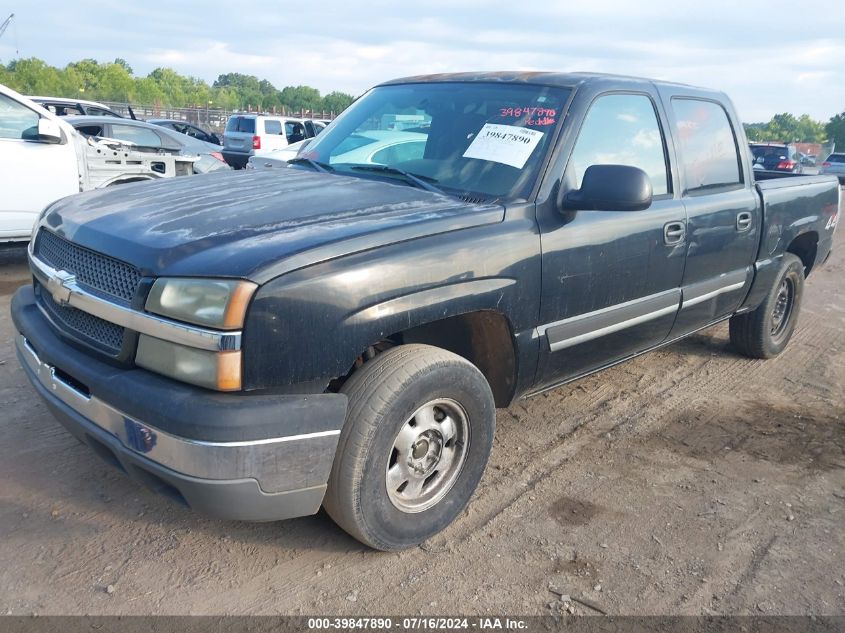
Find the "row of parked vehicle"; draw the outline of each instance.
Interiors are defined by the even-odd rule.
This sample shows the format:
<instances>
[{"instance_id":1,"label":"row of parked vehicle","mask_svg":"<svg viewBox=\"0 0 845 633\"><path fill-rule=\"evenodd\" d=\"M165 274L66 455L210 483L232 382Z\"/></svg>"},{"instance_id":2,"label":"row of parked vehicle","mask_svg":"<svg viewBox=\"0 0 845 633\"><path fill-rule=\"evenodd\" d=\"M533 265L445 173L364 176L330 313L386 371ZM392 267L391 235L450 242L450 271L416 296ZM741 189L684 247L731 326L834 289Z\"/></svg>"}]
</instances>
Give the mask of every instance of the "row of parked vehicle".
<instances>
[{"instance_id":1,"label":"row of parked vehicle","mask_svg":"<svg viewBox=\"0 0 845 633\"><path fill-rule=\"evenodd\" d=\"M180 175L199 174L243 168L251 157L289 148L291 158L304 142L314 137L326 127L328 121L271 115L237 114L230 117L222 140L215 134L189 122L170 119L137 120L131 107L127 118L103 104L90 101L39 96L26 97L0 85L0 170L11 178L0 203L0 241L28 240L35 215L49 203L70 194L111 185Z\"/></svg>"},{"instance_id":2,"label":"row of parked vehicle","mask_svg":"<svg viewBox=\"0 0 845 633\"><path fill-rule=\"evenodd\" d=\"M299 118L281 115L257 114L235 114L229 117L222 142L218 135L186 121L170 119L149 119L145 121L137 120L130 106L128 119L105 105L91 101L35 96L29 98L57 116L69 116L72 125L85 136L107 137L130 142L139 146L176 149L162 138L174 134L163 134L156 128L164 128L169 132L189 137L204 144L182 142L182 150L208 156L237 169L244 168L250 156L265 154L297 144L314 137L326 127L328 120ZM205 161L198 173L204 173L221 167ZM105 118L103 124L99 121L91 122L90 117ZM111 120L120 119L120 124Z\"/></svg>"},{"instance_id":3,"label":"row of parked vehicle","mask_svg":"<svg viewBox=\"0 0 845 633\"><path fill-rule=\"evenodd\" d=\"M753 169L758 170L774 171L800 174L807 173L807 168L814 168L808 173L830 174L839 176L841 182L845 183L845 153L832 153L818 166L817 157L801 153L794 144L784 143L751 143L750 148L752 155Z\"/></svg>"}]
</instances>

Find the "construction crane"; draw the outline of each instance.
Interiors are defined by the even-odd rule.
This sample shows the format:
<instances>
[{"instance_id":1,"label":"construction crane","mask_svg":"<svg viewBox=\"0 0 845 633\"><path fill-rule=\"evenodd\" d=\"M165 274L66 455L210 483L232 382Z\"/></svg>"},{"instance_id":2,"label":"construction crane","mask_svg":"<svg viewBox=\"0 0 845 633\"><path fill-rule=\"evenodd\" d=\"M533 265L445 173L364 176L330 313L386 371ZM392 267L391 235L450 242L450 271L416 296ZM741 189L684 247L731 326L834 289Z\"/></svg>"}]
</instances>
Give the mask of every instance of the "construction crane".
<instances>
[{"instance_id":1,"label":"construction crane","mask_svg":"<svg viewBox=\"0 0 845 633\"><path fill-rule=\"evenodd\" d=\"M1 25L0 23L0 37L3 37L2 36L14 17L14 13L11 13Z\"/></svg>"}]
</instances>

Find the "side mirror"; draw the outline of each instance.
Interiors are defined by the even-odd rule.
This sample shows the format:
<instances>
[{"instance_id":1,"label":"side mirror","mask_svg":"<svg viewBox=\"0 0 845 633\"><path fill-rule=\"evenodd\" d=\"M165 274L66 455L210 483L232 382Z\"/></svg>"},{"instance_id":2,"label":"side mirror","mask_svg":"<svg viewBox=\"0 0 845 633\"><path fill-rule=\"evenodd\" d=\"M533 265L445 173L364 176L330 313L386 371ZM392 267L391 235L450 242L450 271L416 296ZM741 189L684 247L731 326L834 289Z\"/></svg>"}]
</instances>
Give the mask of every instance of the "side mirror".
<instances>
[{"instance_id":1,"label":"side mirror","mask_svg":"<svg viewBox=\"0 0 845 633\"><path fill-rule=\"evenodd\" d=\"M60 127L57 122L47 118L40 118L38 122L38 140L45 143L56 144L62 143L63 139L63 135Z\"/></svg>"},{"instance_id":2,"label":"side mirror","mask_svg":"<svg viewBox=\"0 0 845 633\"><path fill-rule=\"evenodd\" d=\"M564 211L584 210L637 211L646 209L651 205L653 193L649 176L640 168L624 165L591 165L585 172L580 189L567 193L560 201L559 207Z\"/></svg>"}]
</instances>

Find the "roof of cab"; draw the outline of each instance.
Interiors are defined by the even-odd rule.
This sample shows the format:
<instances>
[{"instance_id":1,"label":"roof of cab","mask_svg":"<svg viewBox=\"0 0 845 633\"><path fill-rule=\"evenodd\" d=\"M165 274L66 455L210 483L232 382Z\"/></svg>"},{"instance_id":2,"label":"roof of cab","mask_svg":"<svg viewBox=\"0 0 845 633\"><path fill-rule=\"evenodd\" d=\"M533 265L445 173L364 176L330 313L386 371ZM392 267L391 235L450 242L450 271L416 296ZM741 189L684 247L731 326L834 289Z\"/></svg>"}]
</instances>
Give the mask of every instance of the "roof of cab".
<instances>
[{"instance_id":1,"label":"roof of cab","mask_svg":"<svg viewBox=\"0 0 845 633\"><path fill-rule=\"evenodd\" d=\"M572 88L591 81L618 81L622 83L637 83L648 82L653 84L679 86L701 90L707 89L680 83L655 80L638 77L611 74L588 72L572 72L568 73L541 71L482 71L478 72L447 73L412 76L390 80L378 85L437 82L493 82L538 84Z\"/></svg>"}]
</instances>

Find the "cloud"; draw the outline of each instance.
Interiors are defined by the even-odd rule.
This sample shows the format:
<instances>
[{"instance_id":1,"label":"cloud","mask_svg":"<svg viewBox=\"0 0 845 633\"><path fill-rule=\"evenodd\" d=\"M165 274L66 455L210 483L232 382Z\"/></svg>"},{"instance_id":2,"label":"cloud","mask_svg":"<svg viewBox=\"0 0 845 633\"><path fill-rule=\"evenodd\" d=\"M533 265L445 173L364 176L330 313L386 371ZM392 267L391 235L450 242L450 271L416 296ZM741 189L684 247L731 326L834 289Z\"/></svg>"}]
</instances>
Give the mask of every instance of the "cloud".
<instances>
[{"instance_id":1,"label":"cloud","mask_svg":"<svg viewBox=\"0 0 845 633\"><path fill-rule=\"evenodd\" d=\"M745 121L768 120L775 112L807 113L822 121L845 108L845 41L845 13L821 6L800 10L800 24L780 12L723 0L711 0L706 7L697 6L691 18L689 7L667 0L634 3L618 0L593 0L588 3L552 3L529 0L510 4L471 0L434 0L416 6L379 0L362 4L330 0L317 4L292 5L271 0L252 0L248 10L221 0L190 1L159 6L137 3L105 3L77 0L72 7L57 3L46 12L34 5L16 9L16 37L0 39L0 59L8 61L14 56L14 38L23 56L38 56L57 66L86 56L106 60L123 57L141 74L163 64L210 81L225 72L244 72L268 79L277 86L308 84L325 92L337 89L356 94L381 81L406 75L466 70L525 70L590 71L635 75L719 88L732 97Z\"/></svg>"}]
</instances>

